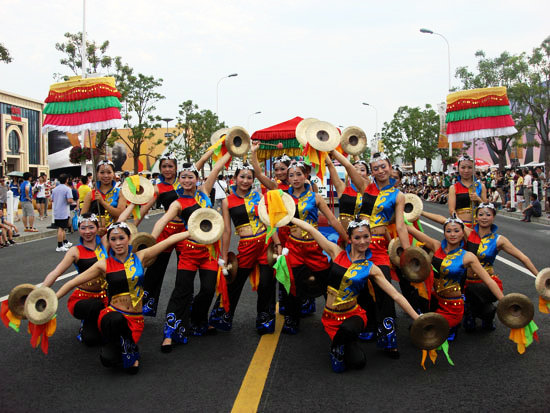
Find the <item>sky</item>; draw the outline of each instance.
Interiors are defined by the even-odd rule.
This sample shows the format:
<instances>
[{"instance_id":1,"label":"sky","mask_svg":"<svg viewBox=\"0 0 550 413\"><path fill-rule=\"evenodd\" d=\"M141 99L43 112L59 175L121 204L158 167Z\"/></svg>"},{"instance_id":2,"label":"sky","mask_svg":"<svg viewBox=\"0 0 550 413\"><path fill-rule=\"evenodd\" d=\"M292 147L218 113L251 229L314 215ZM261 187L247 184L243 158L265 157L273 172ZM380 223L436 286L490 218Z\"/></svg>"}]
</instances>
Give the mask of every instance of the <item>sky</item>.
<instances>
[{"instance_id":1,"label":"sky","mask_svg":"<svg viewBox=\"0 0 550 413\"><path fill-rule=\"evenodd\" d=\"M204 109L215 111L217 90L219 94L219 117L230 126L244 126L249 132L276 124L297 116L317 118L341 126L355 125L364 129L369 137L402 105L423 106L444 101L448 87L447 47L442 37L420 33L419 29L425 27L445 36L450 43L452 86L460 86L453 73L458 66L476 67L476 50L484 50L489 58L506 51L513 53L529 52L550 34L550 2L544 1L388 1L235 0L231 1L139 0L86 0L86 20L88 40L110 41L109 55L122 57L136 72L164 79L160 93L167 98L157 104L157 114L163 117L176 118L179 103L190 99ZM14 62L0 65L0 89L40 100L46 98L54 73L72 74L58 62L62 56L55 48L55 43L64 41L64 33L82 31L82 0L0 0L1 15L0 40L11 53ZM226 78L217 82L230 73L238 73L238 77Z\"/></svg>"}]
</instances>

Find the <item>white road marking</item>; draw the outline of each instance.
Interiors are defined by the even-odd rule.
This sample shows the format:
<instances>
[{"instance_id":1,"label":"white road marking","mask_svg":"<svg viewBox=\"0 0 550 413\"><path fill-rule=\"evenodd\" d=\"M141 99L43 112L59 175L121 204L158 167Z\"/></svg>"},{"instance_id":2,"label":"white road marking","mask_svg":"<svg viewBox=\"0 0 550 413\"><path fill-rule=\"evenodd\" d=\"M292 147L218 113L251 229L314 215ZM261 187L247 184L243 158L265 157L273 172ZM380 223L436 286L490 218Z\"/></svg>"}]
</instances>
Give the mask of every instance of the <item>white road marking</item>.
<instances>
[{"instance_id":1,"label":"white road marking","mask_svg":"<svg viewBox=\"0 0 550 413\"><path fill-rule=\"evenodd\" d=\"M77 270L72 272L68 273L58 277L56 281L59 281L72 276L78 274ZM7 300L8 296L9 295L4 295L6 296L0 297L0 302ZM42 283L40 283L36 285L38 287L42 286Z\"/></svg>"},{"instance_id":2,"label":"white road marking","mask_svg":"<svg viewBox=\"0 0 550 413\"><path fill-rule=\"evenodd\" d=\"M523 267L505 258L498 256L497 255L496 259L504 263L517 270L522 272L527 275L528 275L533 278L537 277L534 275L529 271ZM443 233L442 229L426 222L422 221L421 220L422 225L433 229L441 233Z\"/></svg>"}]
</instances>

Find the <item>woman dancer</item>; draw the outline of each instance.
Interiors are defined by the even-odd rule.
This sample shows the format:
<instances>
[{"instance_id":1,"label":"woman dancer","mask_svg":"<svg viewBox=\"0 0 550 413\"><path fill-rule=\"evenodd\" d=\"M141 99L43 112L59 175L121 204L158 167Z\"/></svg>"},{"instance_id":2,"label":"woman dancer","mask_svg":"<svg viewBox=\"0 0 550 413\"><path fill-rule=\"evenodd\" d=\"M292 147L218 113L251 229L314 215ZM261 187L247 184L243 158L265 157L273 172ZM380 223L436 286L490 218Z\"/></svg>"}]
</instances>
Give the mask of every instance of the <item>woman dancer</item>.
<instances>
[{"instance_id":1,"label":"woman dancer","mask_svg":"<svg viewBox=\"0 0 550 413\"><path fill-rule=\"evenodd\" d=\"M59 276L61 276L73 263L79 275L94 265L97 261L106 259L107 251L98 234L99 220L95 214L86 213L79 216L78 225L80 237L80 244L71 247L62 260L45 278L43 285L50 288ZM68 301L67 305L70 313L76 318L82 321L77 339L87 345L96 345L101 343L101 338L98 328L97 321L100 311L107 306L108 301L103 278L97 277L77 286Z\"/></svg>"},{"instance_id":2,"label":"woman dancer","mask_svg":"<svg viewBox=\"0 0 550 413\"><path fill-rule=\"evenodd\" d=\"M172 351L173 341L184 344L188 342L189 331L195 336L205 335L208 331L208 311L214 295L216 286L218 265L217 258L212 254L213 246L203 245L189 239L175 247L179 255L176 282L167 307L161 351L167 353ZM217 161L204 184L197 189L197 184L199 177L198 171L194 164L183 163L179 177L179 182L183 189L183 193L177 200L173 202L162 218L158 220L153 229L152 236L158 237L166 225L176 217L182 221L186 228L188 220L192 212L202 207L213 207L208 196L217 177L224 165L230 158L230 154L226 153L221 159ZM198 269L201 287L199 293L193 298L193 287L195 275Z\"/></svg>"},{"instance_id":3,"label":"woman dancer","mask_svg":"<svg viewBox=\"0 0 550 413\"><path fill-rule=\"evenodd\" d=\"M487 202L487 196L486 189L482 182L474 178L474 161L467 155L462 155L458 161L458 169L459 175L456 183L449 188L448 203L449 213L451 217L456 213L458 217L464 222L465 226L471 228L473 224L475 206L482 202Z\"/></svg>"},{"instance_id":4,"label":"woman dancer","mask_svg":"<svg viewBox=\"0 0 550 413\"><path fill-rule=\"evenodd\" d=\"M395 219L396 232L404 249L409 248L410 244L406 226L404 222L404 208L405 200L404 196L395 186L395 180L391 178L392 168L388 157L382 153L374 153L370 161L370 166L373 178L373 182L369 184L364 180L353 166L343 155L336 151L332 151L331 155L339 161L345 168L358 191L363 193L362 205L359 214L361 219L367 220L370 224L372 238L369 249L372 253L371 261L383 272L387 280L391 282L390 262L387 250L391 236L388 232L388 226L394 216ZM395 358L399 357L395 327L395 308L394 303L378 285L374 284L378 328L377 335L377 346L385 350L390 357Z\"/></svg>"},{"instance_id":5,"label":"woman dancer","mask_svg":"<svg viewBox=\"0 0 550 413\"><path fill-rule=\"evenodd\" d=\"M365 327L367 322L367 315L365 311L358 303L358 298L364 294L369 295L367 284L368 279L372 280L414 320L419 316L404 297L399 293L385 277L381 270L369 260L371 256L369 249L371 235L368 220L353 220L349 222L347 232L350 242L344 249L329 241L317 230L312 225L295 218L291 222L312 235L315 240L332 258L328 283L326 304L322 319L325 330L332 340L330 354L333 371L342 372L347 368L362 369L365 364L365 355L357 342L358 337Z\"/></svg>"},{"instance_id":6,"label":"woman dancer","mask_svg":"<svg viewBox=\"0 0 550 413\"><path fill-rule=\"evenodd\" d=\"M227 198L222 201L222 212L224 220L224 229L221 254L223 261L226 262L231 238L231 221L233 222L237 234L240 238L238 246L238 269L236 277L228 286L229 306L229 312L225 312L219 297L211 314L209 322L212 326L225 331L231 330L233 317L245 282L249 275L259 277L257 287L258 293L256 327L259 334L272 333L275 327L275 296L276 282L273 269L267 263L266 227L260 221L257 214L257 208L262 195L251 188L254 181L254 171L252 166L246 163L238 166L234 174L236 185L230 187L231 193ZM282 249L276 232L270 241L274 243L280 256ZM251 275L252 271L259 271L259 273Z\"/></svg>"},{"instance_id":7,"label":"woman dancer","mask_svg":"<svg viewBox=\"0 0 550 413\"><path fill-rule=\"evenodd\" d=\"M506 237L498 234L498 228L494 223L497 211L492 203L482 203L475 210L476 225L472 229L465 227L464 229L466 244L466 250L476 255L483 267L499 287L503 291L502 281L494 271L493 264L499 252L504 251L521 261L528 270L535 276L539 273L530 259L522 252ZM493 304L497 299L474 271L468 270L464 288L465 300L465 305L463 326L467 332L475 331L476 327L476 318L480 318L482 322L482 329L490 331L495 330L494 319L496 309ZM423 211L423 215L435 222L442 224L446 221L443 216Z\"/></svg>"},{"instance_id":8,"label":"woman dancer","mask_svg":"<svg viewBox=\"0 0 550 413\"><path fill-rule=\"evenodd\" d=\"M159 178L160 182L154 186L154 198L141 208L140 214L142 218L135 224L138 225L153 205L158 201L163 207L165 211L169 210L170 205L182 195L184 191L177 177L177 158L171 154L166 154L161 157L159 161L159 167L160 173ZM157 310L161 287L174 245L160 254L154 264L146 270L144 282L144 295L143 304L144 315L155 317ZM185 230L185 226L182 220L178 216L174 216L166 225L158 237L156 242L159 242L174 234ZM200 171L211 155L211 151L207 151L194 166ZM176 247L176 255L178 255L178 250Z\"/></svg>"},{"instance_id":9,"label":"woman dancer","mask_svg":"<svg viewBox=\"0 0 550 413\"><path fill-rule=\"evenodd\" d=\"M297 334L298 330L300 313L300 299L312 294L308 288L315 282L320 289L312 295L320 295L319 291L324 294L328 277L328 270L330 266L327 258L311 234L293 225L286 246L289 251L287 258L287 262L292 271L295 285L295 292L284 297L285 321L283 328L283 333L290 334ZM335 217L320 194L312 192L310 183L306 183L307 175L306 165L302 162L295 162L290 165L288 173L291 186L287 192L294 198L296 205L296 212L295 216L314 226L318 225L318 212L321 211L327 219L329 224L339 233L341 238L347 240L347 235L339 222Z\"/></svg>"},{"instance_id":10,"label":"woman dancer","mask_svg":"<svg viewBox=\"0 0 550 413\"><path fill-rule=\"evenodd\" d=\"M143 292L142 288L143 276L143 267L149 265L154 258L169 246L184 240L188 237L188 232L178 233L155 245L134 253L129 243L130 237L130 230L124 222L111 224L107 230L107 237L109 245L109 256L104 260L100 260L81 274L64 284L57 292L57 297L61 298L74 288L80 285L99 278L104 278L107 284L107 292L109 299L109 305L101 310L98 320L98 325L102 338L105 343L102 347L100 357L102 364L107 367L113 367L122 364L127 373L134 374L138 372L140 355L137 344L142 333L144 325L142 310L142 304Z\"/></svg>"},{"instance_id":11,"label":"woman dancer","mask_svg":"<svg viewBox=\"0 0 550 413\"><path fill-rule=\"evenodd\" d=\"M95 190L91 191L86 195L81 212L82 214L89 213L94 213L99 219L99 236L104 235L106 229L111 223L115 222L126 207L126 200L119 187L116 187L114 166L113 162L106 160L102 160L97 165L96 171L98 180L96 184Z\"/></svg>"},{"instance_id":12,"label":"woman dancer","mask_svg":"<svg viewBox=\"0 0 550 413\"><path fill-rule=\"evenodd\" d=\"M456 217L446 219L443 228L445 238L440 242L411 226L407 227L408 231L418 240L422 242L433 252L432 265L434 269L434 292L431 305L437 309L434 311L444 316L447 320L451 329L448 340L454 341L458 327L464 315L464 297L462 293L468 271L474 272L498 301L502 298L503 294L499 286L483 267L474 253L464 250L464 230L465 226L461 219Z\"/></svg>"}]
</instances>

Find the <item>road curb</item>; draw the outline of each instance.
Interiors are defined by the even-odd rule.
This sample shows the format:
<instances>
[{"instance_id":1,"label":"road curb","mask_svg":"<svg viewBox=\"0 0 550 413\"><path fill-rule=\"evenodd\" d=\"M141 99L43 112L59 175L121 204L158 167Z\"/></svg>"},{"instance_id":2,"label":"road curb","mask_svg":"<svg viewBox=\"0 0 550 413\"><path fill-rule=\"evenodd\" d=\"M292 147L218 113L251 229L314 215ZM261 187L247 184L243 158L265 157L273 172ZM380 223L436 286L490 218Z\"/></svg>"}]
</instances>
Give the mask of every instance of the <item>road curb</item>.
<instances>
[{"instance_id":1,"label":"road curb","mask_svg":"<svg viewBox=\"0 0 550 413\"><path fill-rule=\"evenodd\" d=\"M510 212L502 209L498 211L498 214L501 215L515 218L519 220L523 219L524 215L520 212ZM550 219L547 218L543 216L540 217L532 217L531 220L534 223L536 223L544 225L550 225ZM547 212L543 211L543 215Z\"/></svg>"}]
</instances>

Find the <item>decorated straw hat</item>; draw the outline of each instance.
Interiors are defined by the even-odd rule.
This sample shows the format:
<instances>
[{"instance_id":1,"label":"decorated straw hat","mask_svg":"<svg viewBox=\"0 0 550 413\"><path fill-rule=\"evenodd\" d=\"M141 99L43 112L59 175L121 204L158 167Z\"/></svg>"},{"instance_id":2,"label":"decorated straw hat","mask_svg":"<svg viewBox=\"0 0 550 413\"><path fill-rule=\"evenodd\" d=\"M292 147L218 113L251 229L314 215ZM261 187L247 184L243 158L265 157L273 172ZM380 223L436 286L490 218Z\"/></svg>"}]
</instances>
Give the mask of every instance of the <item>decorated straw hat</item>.
<instances>
[{"instance_id":1,"label":"decorated straw hat","mask_svg":"<svg viewBox=\"0 0 550 413\"><path fill-rule=\"evenodd\" d=\"M130 243L132 246L133 253L150 247L156 244L156 240L151 234L144 232L137 232L131 235Z\"/></svg>"},{"instance_id":2,"label":"decorated straw hat","mask_svg":"<svg viewBox=\"0 0 550 413\"><path fill-rule=\"evenodd\" d=\"M329 152L337 148L340 143L340 133L335 126L327 122L321 121L313 122L306 128L305 135L306 139L310 146L319 151L325 152Z\"/></svg>"},{"instance_id":3,"label":"decorated straw hat","mask_svg":"<svg viewBox=\"0 0 550 413\"><path fill-rule=\"evenodd\" d=\"M405 249L401 256L400 264L401 270L405 278L411 282L417 283L425 280L429 277L431 270L431 261L429 255L423 248L412 246L406 249Z\"/></svg>"},{"instance_id":4,"label":"decorated straw hat","mask_svg":"<svg viewBox=\"0 0 550 413\"><path fill-rule=\"evenodd\" d=\"M544 300L550 301L550 268L543 268L537 275L535 282L535 286L538 293Z\"/></svg>"},{"instance_id":5,"label":"decorated straw hat","mask_svg":"<svg viewBox=\"0 0 550 413\"><path fill-rule=\"evenodd\" d=\"M142 176L138 176L134 175L127 178L124 181L121 189L124 196L128 201L136 205L142 205L147 203L153 198L154 194L154 189L152 184L149 180ZM139 182L139 189L138 187L137 182Z\"/></svg>"},{"instance_id":6,"label":"decorated straw hat","mask_svg":"<svg viewBox=\"0 0 550 413\"><path fill-rule=\"evenodd\" d=\"M367 145L367 138L365 132L361 128L354 126L350 126L343 130L340 143L342 148L347 154L352 155L359 155L364 152Z\"/></svg>"},{"instance_id":7,"label":"decorated straw hat","mask_svg":"<svg viewBox=\"0 0 550 413\"><path fill-rule=\"evenodd\" d=\"M445 342L449 334L449 325L446 319L440 314L430 312L421 315L414 321L410 330L410 336L413 344L420 349L427 350L431 350L436 349Z\"/></svg>"},{"instance_id":8,"label":"decorated straw hat","mask_svg":"<svg viewBox=\"0 0 550 413\"><path fill-rule=\"evenodd\" d=\"M188 230L190 234L190 238L201 244L212 244L220 239L223 233L224 227L223 217L216 210L209 208L201 208L194 211L189 218L188 223Z\"/></svg>"},{"instance_id":9,"label":"decorated straw hat","mask_svg":"<svg viewBox=\"0 0 550 413\"><path fill-rule=\"evenodd\" d=\"M503 324L512 329L518 329L527 326L534 317L534 306L527 296L519 293L510 293L505 296L498 302L497 311L497 315L499 319Z\"/></svg>"},{"instance_id":10,"label":"decorated straw hat","mask_svg":"<svg viewBox=\"0 0 550 413\"><path fill-rule=\"evenodd\" d=\"M418 195L410 193L406 193L405 196L404 215L405 219L409 222L413 222L417 221L420 217L423 211L423 203L421 199Z\"/></svg>"},{"instance_id":11,"label":"decorated straw hat","mask_svg":"<svg viewBox=\"0 0 550 413\"><path fill-rule=\"evenodd\" d=\"M247 154L249 150L251 145L251 141L248 133L244 127L236 126L228 129L226 134L225 145L228 151L232 156L237 157L243 157Z\"/></svg>"},{"instance_id":12,"label":"decorated straw hat","mask_svg":"<svg viewBox=\"0 0 550 413\"><path fill-rule=\"evenodd\" d=\"M8 297L8 307L12 314L18 318L26 318L24 310L25 306L25 302L29 294L35 289L36 289L35 285L29 284L20 284L13 288L10 293Z\"/></svg>"},{"instance_id":13,"label":"decorated straw hat","mask_svg":"<svg viewBox=\"0 0 550 413\"><path fill-rule=\"evenodd\" d=\"M280 216L274 227L278 228L289 224L295 213L296 205L292 196L285 192L278 190L271 191L267 191L266 195L262 196L258 205L258 215L261 222L268 226L272 226L271 225L268 208L267 210L266 205L265 197L268 196L268 207L269 205L269 200L280 196L280 198L282 201L284 210L286 210L286 214L284 216Z\"/></svg>"},{"instance_id":14,"label":"decorated straw hat","mask_svg":"<svg viewBox=\"0 0 550 413\"><path fill-rule=\"evenodd\" d=\"M227 133L228 129L229 128L221 128L213 133L211 136L210 141L212 145L213 145Z\"/></svg>"},{"instance_id":15,"label":"decorated straw hat","mask_svg":"<svg viewBox=\"0 0 550 413\"><path fill-rule=\"evenodd\" d=\"M306 135L305 137L305 132L307 128L311 123L316 122L319 120L315 118L305 118L296 126L295 135L296 133L296 138L300 144L304 147L306 146L307 142Z\"/></svg>"},{"instance_id":16,"label":"decorated straw hat","mask_svg":"<svg viewBox=\"0 0 550 413\"><path fill-rule=\"evenodd\" d=\"M30 293L25 301L24 311L27 319L34 324L39 325L45 324L55 316L58 306L58 300L54 291L48 287L40 287L35 289Z\"/></svg>"}]
</instances>

